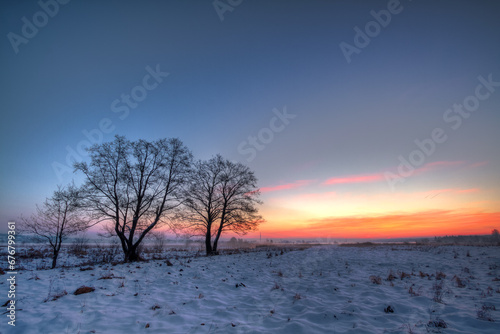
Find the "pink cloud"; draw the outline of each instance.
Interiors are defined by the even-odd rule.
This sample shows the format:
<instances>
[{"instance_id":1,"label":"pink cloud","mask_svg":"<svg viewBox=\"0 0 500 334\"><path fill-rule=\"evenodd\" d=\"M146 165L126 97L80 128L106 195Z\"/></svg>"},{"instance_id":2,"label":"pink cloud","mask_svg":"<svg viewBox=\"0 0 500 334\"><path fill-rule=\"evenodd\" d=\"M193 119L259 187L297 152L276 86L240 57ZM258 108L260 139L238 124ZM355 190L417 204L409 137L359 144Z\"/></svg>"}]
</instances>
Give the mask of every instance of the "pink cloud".
<instances>
[{"instance_id":1,"label":"pink cloud","mask_svg":"<svg viewBox=\"0 0 500 334\"><path fill-rule=\"evenodd\" d=\"M331 178L323 182L324 185L342 184L361 183L368 183L372 182L385 181L385 177L383 173L373 173L371 174L363 174L353 175L342 177L337 177ZM435 162L428 163L421 167L414 170L413 175L417 175L428 172L443 168L463 165L466 162L462 161L437 161ZM480 166L485 163L475 164Z\"/></svg>"},{"instance_id":2,"label":"pink cloud","mask_svg":"<svg viewBox=\"0 0 500 334\"><path fill-rule=\"evenodd\" d=\"M267 187L264 187L260 188L260 192L263 193L276 191L294 189L301 187L306 186L316 181L314 180L299 180L292 183L290 183L279 185Z\"/></svg>"},{"instance_id":3,"label":"pink cloud","mask_svg":"<svg viewBox=\"0 0 500 334\"><path fill-rule=\"evenodd\" d=\"M480 167L488 164L488 161L481 161L483 162L478 162L470 165L469 167L472 168Z\"/></svg>"},{"instance_id":4,"label":"pink cloud","mask_svg":"<svg viewBox=\"0 0 500 334\"><path fill-rule=\"evenodd\" d=\"M383 174L379 173L375 174L361 175L354 175L343 177L331 178L325 181L324 183L325 185L340 184L355 183L359 183L374 182L384 180L384 178Z\"/></svg>"},{"instance_id":5,"label":"pink cloud","mask_svg":"<svg viewBox=\"0 0 500 334\"><path fill-rule=\"evenodd\" d=\"M448 189L439 189L428 192L426 198L431 198L431 199L443 193L461 194L470 193L475 193L480 191L481 190L477 188L461 189L454 188L450 188Z\"/></svg>"},{"instance_id":6,"label":"pink cloud","mask_svg":"<svg viewBox=\"0 0 500 334\"><path fill-rule=\"evenodd\" d=\"M434 162L428 163L421 167L417 169L415 169L415 173L416 175L438 169L444 167L449 167L461 165L465 164L465 162L463 161L438 161Z\"/></svg>"}]
</instances>

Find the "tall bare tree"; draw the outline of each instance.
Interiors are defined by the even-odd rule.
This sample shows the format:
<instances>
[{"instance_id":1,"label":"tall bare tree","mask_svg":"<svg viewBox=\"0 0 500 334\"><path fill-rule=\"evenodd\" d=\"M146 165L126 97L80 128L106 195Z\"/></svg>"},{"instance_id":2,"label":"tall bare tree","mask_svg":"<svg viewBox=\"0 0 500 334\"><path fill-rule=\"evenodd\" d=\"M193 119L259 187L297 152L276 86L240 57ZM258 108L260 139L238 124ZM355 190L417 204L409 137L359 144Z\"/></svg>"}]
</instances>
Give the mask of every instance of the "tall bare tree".
<instances>
[{"instance_id":1,"label":"tall bare tree","mask_svg":"<svg viewBox=\"0 0 500 334\"><path fill-rule=\"evenodd\" d=\"M260 193L257 187L257 179L252 171L246 166L240 163L234 163L225 159L223 171L220 176L220 197L222 209L215 236L213 248L213 252L217 252L218 242L223 231L231 231L242 236L249 231L255 230L260 223L263 222L263 218L259 215L257 205L262 203L258 198Z\"/></svg>"},{"instance_id":2,"label":"tall bare tree","mask_svg":"<svg viewBox=\"0 0 500 334\"><path fill-rule=\"evenodd\" d=\"M218 241L224 231L232 231L238 234L244 234L256 228L263 219L258 214L257 204L261 204L258 198L259 192L256 186L257 180L252 171L247 167L239 163L233 163L218 155L207 161L197 161L191 173L190 180L183 193L184 201L183 209L178 218L181 223L181 228L185 229L192 235L199 235L205 238L206 255L217 254Z\"/></svg>"},{"instance_id":3,"label":"tall bare tree","mask_svg":"<svg viewBox=\"0 0 500 334\"><path fill-rule=\"evenodd\" d=\"M138 258L137 248L151 230L169 222L167 214L180 205L179 191L184 183L193 157L190 152L179 139L163 139L152 142L141 140L131 142L120 136L116 136L115 141L93 146L89 149L90 163L75 163L75 169L85 174L86 203L99 217L110 222L114 234L119 238L124 254L125 261L136 261Z\"/></svg>"},{"instance_id":4,"label":"tall bare tree","mask_svg":"<svg viewBox=\"0 0 500 334\"><path fill-rule=\"evenodd\" d=\"M59 186L52 196L46 199L42 206L37 206L36 213L29 218L22 218L21 229L26 232L35 234L47 240L51 247L53 252L52 261L52 268L56 267L58 257L62 244L69 235L76 234L85 230L93 224L93 219L82 210L82 191L72 184L66 187Z\"/></svg>"}]
</instances>

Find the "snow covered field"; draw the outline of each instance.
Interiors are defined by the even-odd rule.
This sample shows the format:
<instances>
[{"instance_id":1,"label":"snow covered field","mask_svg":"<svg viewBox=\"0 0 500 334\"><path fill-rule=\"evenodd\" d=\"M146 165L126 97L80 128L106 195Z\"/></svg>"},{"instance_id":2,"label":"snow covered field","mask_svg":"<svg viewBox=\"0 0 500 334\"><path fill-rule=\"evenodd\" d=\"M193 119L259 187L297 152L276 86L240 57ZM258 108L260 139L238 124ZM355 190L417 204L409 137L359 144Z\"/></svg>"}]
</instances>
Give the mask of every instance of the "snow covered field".
<instances>
[{"instance_id":1,"label":"snow covered field","mask_svg":"<svg viewBox=\"0 0 500 334\"><path fill-rule=\"evenodd\" d=\"M18 272L16 290L16 327L8 326L5 313L0 328L3 333L290 333L500 333L500 247L415 246L339 247L325 246L281 253L277 250L208 257L170 258L172 266L168 266L165 260L155 260L131 264L80 266L50 270L37 270L32 266ZM0 287L2 294L1 304L7 299L8 284L4 275ZM83 285L96 289L91 292L74 296L75 290Z\"/></svg>"}]
</instances>

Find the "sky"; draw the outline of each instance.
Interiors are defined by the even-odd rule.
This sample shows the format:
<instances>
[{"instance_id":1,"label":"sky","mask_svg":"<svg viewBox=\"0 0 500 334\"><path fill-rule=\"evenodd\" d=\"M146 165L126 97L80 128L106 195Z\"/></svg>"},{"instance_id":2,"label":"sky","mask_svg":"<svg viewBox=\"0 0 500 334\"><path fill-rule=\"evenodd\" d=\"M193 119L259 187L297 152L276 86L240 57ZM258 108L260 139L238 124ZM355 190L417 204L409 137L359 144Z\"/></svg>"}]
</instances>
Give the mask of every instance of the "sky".
<instances>
[{"instance_id":1,"label":"sky","mask_svg":"<svg viewBox=\"0 0 500 334\"><path fill-rule=\"evenodd\" d=\"M132 140L178 137L192 150L196 158L207 159L217 154L249 166L257 175L263 203L259 210L267 222L247 237L278 238L389 238L467 234L488 234L500 224L500 4L496 1L258 1L240 0L200 1L110 1L54 0L26 1L8 0L0 2L2 120L0 126L2 164L0 170L0 232L7 230L7 221L18 221L21 215L27 216L60 185L82 181L82 176L72 172L71 161L87 159L84 147L123 135Z\"/></svg>"}]
</instances>

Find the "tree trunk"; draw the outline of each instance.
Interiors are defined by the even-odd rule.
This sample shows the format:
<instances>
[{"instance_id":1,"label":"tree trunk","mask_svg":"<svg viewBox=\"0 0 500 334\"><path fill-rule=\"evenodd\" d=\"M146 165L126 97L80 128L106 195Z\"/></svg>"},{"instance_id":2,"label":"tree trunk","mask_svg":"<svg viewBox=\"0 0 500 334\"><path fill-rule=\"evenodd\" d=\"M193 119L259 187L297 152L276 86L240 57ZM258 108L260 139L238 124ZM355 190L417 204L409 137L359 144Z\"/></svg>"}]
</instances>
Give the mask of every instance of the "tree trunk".
<instances>
[{"instance_id":1,"label":"tree trunk","mask_svg":"<svg viewBox=\"0 0 500 334\"><path fill-rule=\"evenodd\" d=\"M54 249L52 261L52 267L50 268L54 269L56 266L58 255L59 251L55 250Z\"/></svg>"},{"instance_id":2,"label":"tree trunk","mask_svg":"<svg viewBox=\"0 0 500 334\"><path fill-rule=\"evenodd\" d=\"M134 262L139 260L139 257L137 251L137 245L130 245L125 255L125 262Z\"/></svg>"},{"instance_id":3,"label":"tree trunk","mask_svg":"<svg viewBox=\"0 0 500 334\"><path fill-rule=\"evenodd\" d=\"M219 227L214 241L214 245L212 250L214 254L217 254L217 250L218 242L222 232L223 226L222 222Z\"/></svg>"},{"instance_id":4,"label":"tree trunk","mask_svg":"<svg viewBox=\"0 0 500 334\"><path fill-rule=\"evenodd\" d=\"M219 230L215 238L212 250L212 252L214 255L218 254L217 251L218 243L221 233L221 231Z\"/></svg>"},{"instance_id":5,"label":"tree trunk","mask_svg":"<svg viewBox=\"0 0 500 334\"><path fill-rule=\"evenodd\" d=\"M206 250L206 254L207 256L212 255L211 235L210 230L209 228L206 234L205 240Z\"/></svg>"},{"instance_id":6,"label":"tree trunk","mask_svg":"<svg viewBox=\"0 0 500 334\"><path fill-rule=\"evenodd\" d=\"M218 254L217 251L218 242L218 238L216 237L214 241L212 249L212 253L213 255L217 255Z\"/></svg>"},{"instance_id":7,"label":"tree trunk","mask_svg":"<svg viewBox=\"0 0 500 334\"><path fill-rule=\"evenodd\" d=\"M226 204L224 204L224 205L220 222L217 232L214 242L213 250L212 250L214 254L217 254L217 248L219 239L221 235L224 224L226 213Z\"/></svg>"}]
</instances>

